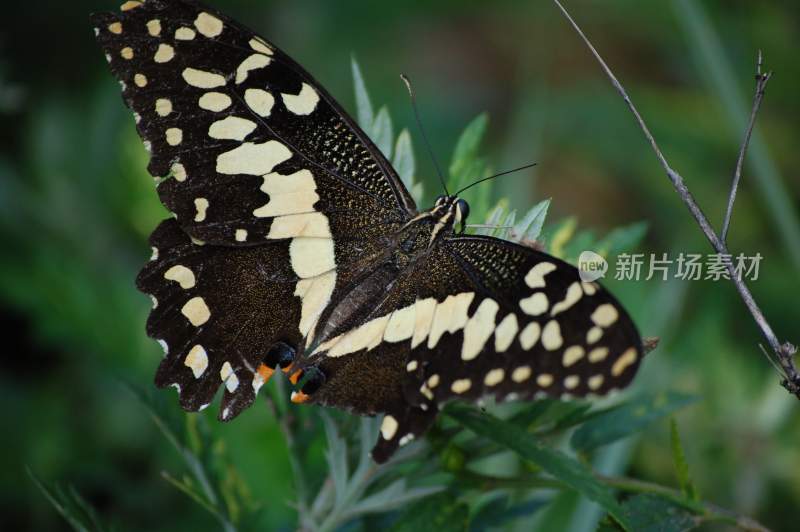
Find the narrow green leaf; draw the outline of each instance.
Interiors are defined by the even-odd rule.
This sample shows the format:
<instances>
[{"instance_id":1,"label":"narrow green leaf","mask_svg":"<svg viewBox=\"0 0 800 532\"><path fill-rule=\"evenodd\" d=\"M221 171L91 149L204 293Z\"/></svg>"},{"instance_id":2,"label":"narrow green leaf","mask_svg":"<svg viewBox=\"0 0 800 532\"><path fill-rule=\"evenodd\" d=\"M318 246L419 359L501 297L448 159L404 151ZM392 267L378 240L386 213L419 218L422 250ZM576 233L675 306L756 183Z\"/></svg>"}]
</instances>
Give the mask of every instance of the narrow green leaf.
<instances>
[{"instance_id":1,"label":"narrow green leaf","mask_svg":"<svg viewBox=\"0 0 800 532\"><path fill-rule=\"evenodd\" d=\"M666 416L696 401L698 397L672 392L663 392L655 395L635 398L616 408L611 409L588 420L573 433L570 443L574 450L586 452L623 438L641 430L653 421Z\"/></svg>"},{"instance_id":2,"label":"narrow green leaf","mask_svg":"<svg viewBox=\"0 0 800 532\"><path fill-rule=\"evenodd\" d=\"M354 56L351 59L352 73L354 81L357 115L357 119L359 124L364 131L370 131L374 121L374 113L360 68L356 60Z\"/></svg>"},{"instance_id":3,"label":"narrow green leaf","mask_svg":"<svg viewBox=\"0 0 800 532\"><path fill-rule=\"evenodd\" d=\"M589 499L597 503L610 513L627 530L631 529L611 489L599 482L588 468L576 460L556 450L543 446L530 434L516 426L487 414L482 413L464 405L451 405L445 410L446 414L477 434L514 451L523 458L532 462L546 472Z\"/></svg>"},{"instance_id":4,"label":"narrow green leaf","mask_svg":"<svg viewBox=\"0 0 800 532\"><path fill-rule=\"evenodd\" d=\"M538 239L545 221L551 201L549 198L538 203L529 210L522 219L516 225L513 231L515 239L519 241L523 240L534 241Z\"/></svg>"},{"instance_id":5,"label":"narrow green leaf","mask_svg":"<svg viewBox=\"0 0 800 532\"><path fill-rule=\"evenodd\" d=\"M326 456L329 472L334 488L335 507L340 507L348 491L348 474L347 451L346 443L339 433L339 431L332 419L327 413L321 410L319 413L323 421L327 441Z\"/></svg>"},{"instance_id":6,"label":"narrow green leaf","mask_svg":"<svg viewBox=\"0 0 800 532\"><path fill-rule=\"evenodd\" d=\"M373 123L370 135L373 141L387 159L391 160L393 148L392 144L393 140L393 127L391 118L389 114L388 108L384 106L379 111Z\"/></svg>"},{"instance_id":7,"label":"narrow green leaf","mask_svg":"<svg viewBox=\"0 0 800 532\"><path fill-rule=\"evenodd\" d=\"M496 530L500 527L522 517L528 517L540 510L551 501L543 498L539 498L517 503L507 494L501 493L501 494L483 505L473 516L470 522L470 532L488 532Z\"/></svg>"},{"instance_id":8,"label":"narrow green leaf","mask_svg":"<svg viewBox=\"0 0 800 532\"><path fill-rule=\"evenodd\" d=\"M488 114L482 113L469 123L458 139L451 162L449 170L451 176L456 176L462 172L465 164L477 157L478 148L487 128L488 122Z\"/></svg>"},{"instance_id":9,"label":"narrow green leaf","mask_svg":"<svg viewBox=\"0 0 800 532\"><path fill-rule=\"evenodd\" d=\"M423 487L408 489L404 477L393 482L385 488L377 492L362 499L345 512L346 518L350 519L357 516L372 513L387 512L404 506L418 500L431 496L444 490L443 486Z\"/></svg>"},{"instance_id":10,"label":"narrow green leaf","mask_svg":"<svg viewBox=\"0 0 800 532\"><path fill-rule=\"evenodd\" d=\"M510 232L509 228L513 228L515 222L516 214L516 210L511 210L504 218L495 232L494 236L501 239L508 239Z\"/></svg>"},{"instance_id":11,"label":"narrow green leaf","mask_svg":"<svg viewBox=\"0 0 800 532\"><path fill-rule=\"evenodd\" d=\"M109 528L102 524L95 509L89 505L83 497L71 486L65 490L58 485L46 486L28 467L27 472L32 481L54 508L73 529L79 532L98 531L109 530Z\"/></svg>"},{"instance_id":12,"label":"narrow green leaf","mask_svg":"<svg viewBox=\"0 0 800 532\"><path fill-rule=\"evenodd\" d=\"M491 235L494 231L494 226L500 225L500 220L504 217L507 209L507 202L500 201L489 213L485 220L484 225L487 227L479 227L475 232L480 235Z\"/></svg>"},{"instance_id":13,"label":"narrow green leaf","mask_svg":"<svg viewBox=\"0 0 800 532\"><path fill-rule=\"evenodd\" d=\"M695 486L690 477L688 464L680 438L677 423L674 417L670 417L670 423L671 445L673 457L675 464L677 477L681 490L690 500L699 501L699 496Z\"/></svg>"},{"instance_id":14,"label":"narrow green leaf","mask_svg":"<svg viewBox=\"0 0 800 532\"><path fill-rule=\"evenodd\" d=\"M699 522L698 518L685 509L660 496L653 494L638 494L623 502L623 510L633 529L639 532L681 532L692 530L698 526ZM601 526L600 530L616 530L612 526Z\"/></svg>"},{"instance_id":15,"label":"narrow green leaf","mask_svg":"<svg viewBox=\"0 0 800 532\"><path fill-rule=\"evenodd\" d=\"M407 129L403 129L399 135L396 142L392 164L404 184L409 191L413 191L414 185L415 163L410 134Z\"/></svg>"},{"instance_id":16,"label":"narrow green leaf","mask_svg":"<svg viewBox=\"0 0 800 532\"><path fill-rule=\"evenodd\" d=\"M416 532L422 530L435 530L439 532L465 532L470 529L469 516L469 507L465 504L459 502L451 493L443 493L435 496L428 497L411 506L402 513L391 528L389 532Z\"/></svg>"},{"instance_id":17,"label":"narrow green leaf","mask_svg":"<svg viewBox=\"0 0 800 532\"><path fill-rule=\"evenodd\" d=\"M620 253L633 250L644 238L647 232L648 226L647 222L638 222L612 230L606 237L596 244L596 252L605 257L612 257Z\"/></svg>"}]
</instances>

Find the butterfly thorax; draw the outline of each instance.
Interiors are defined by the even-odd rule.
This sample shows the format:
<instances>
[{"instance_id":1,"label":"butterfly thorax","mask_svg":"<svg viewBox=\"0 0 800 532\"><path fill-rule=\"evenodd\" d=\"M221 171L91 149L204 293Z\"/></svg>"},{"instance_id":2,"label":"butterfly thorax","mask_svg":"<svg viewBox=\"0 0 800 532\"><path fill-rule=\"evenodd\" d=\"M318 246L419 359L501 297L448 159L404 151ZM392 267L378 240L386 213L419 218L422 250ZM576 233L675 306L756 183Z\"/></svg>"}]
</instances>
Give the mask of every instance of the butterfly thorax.
<instances>
[{"instance_id":1,"label":"butterfly thorax","mask_svg":"<svg viewBox=\"0 0 800 532\"><path fill-rule=\"evenodd\" d=\"M428 257L444 237L454 234L456 225L465 221L469 208L465 201L454 196L440 196L431 209L424 211L411 219L386 240L386 247L378 254L365 257L359 269L363 273L341 288L341 295L337 303L321 314L314 328L305 343L304 365L312 363L314 358L327 352L333 344L339 341L345 332L354 328L356 324L378 317L388 294L406 277L425 268Z\"/></svg>"}]
</instances>

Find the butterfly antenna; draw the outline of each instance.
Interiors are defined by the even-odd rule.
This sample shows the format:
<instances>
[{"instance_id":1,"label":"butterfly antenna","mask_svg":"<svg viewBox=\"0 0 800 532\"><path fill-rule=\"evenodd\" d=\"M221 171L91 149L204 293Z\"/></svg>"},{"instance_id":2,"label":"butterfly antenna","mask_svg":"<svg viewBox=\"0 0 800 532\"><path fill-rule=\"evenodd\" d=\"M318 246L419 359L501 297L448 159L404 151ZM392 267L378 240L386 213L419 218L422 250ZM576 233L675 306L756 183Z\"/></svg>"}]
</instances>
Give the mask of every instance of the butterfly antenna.
<instances>
[{"instance_id":1,"label":"butterfly antenna","mask_svg":"<svg viewBox=\"0 0 800 532\"><path fill-rule=\"evenodd\" d=\"M420 131L427 150L432 161L436 169L438 176L446 194L446 195L450 195L448 190L446 184L441 168L438 163L427 136L420 117L416 102L416 97L409 78L406 75L402 74L400 76L408 90L417 125Z\"/></svg>"},{"instance_id":2,"label":"butterfly antenna","mask_svg":"<svg viewBox=\"0 0 800 532\"><path fill-rule=\"evenodd\" d=\"M456 196L468 189L476 185L489 180L502 176L526 169L537 165L537 163L533 163L509 170L490 176L482 178L461 189L455 193Z\"/></svg>"}]
</instances>

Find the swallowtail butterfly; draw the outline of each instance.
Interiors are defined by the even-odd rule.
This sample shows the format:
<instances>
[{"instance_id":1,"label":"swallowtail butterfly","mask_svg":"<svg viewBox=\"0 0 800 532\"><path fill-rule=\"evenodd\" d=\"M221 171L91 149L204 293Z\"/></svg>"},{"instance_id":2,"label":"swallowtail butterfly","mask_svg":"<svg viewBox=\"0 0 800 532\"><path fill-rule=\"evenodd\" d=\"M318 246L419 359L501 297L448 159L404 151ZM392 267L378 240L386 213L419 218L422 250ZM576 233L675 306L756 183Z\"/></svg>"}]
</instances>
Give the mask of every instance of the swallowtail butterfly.
<instances>
[{"instance_id":1,"label":"swallowtail butterfly","mask_svg":"<svg viewBox=\"0 0 800 532\"><path fill-rule=\"evenodd\" d=\"M229 421L253 403L261 386L276 372L284 371L297 388L291 400L341 408L363 415L385 414L373 457L382 463L399 447L427 431L443 402L456 398L473 401L490 394L499 399L602 394L629 384L643 355L641 338L627 313L610 294L595 282L582 282L575 267L537 250L494 238L464 234L462 226L470 211L465 200L452 196L441 196L430 209L420 211L385 157L323 87L285 53L232 19L191 0L126 1L119 13L99 13L92 17L97 36L151 158L147 170L158 179L158 195L175 217L162 222L151 236L152 257L137 279L138 287L153 298L146 332L161 343L166 354L154 379L159 387L176 386L182 408L194 412L208 406L221 385L224 389L219 419Z\"/></svg>"}]
</instances>

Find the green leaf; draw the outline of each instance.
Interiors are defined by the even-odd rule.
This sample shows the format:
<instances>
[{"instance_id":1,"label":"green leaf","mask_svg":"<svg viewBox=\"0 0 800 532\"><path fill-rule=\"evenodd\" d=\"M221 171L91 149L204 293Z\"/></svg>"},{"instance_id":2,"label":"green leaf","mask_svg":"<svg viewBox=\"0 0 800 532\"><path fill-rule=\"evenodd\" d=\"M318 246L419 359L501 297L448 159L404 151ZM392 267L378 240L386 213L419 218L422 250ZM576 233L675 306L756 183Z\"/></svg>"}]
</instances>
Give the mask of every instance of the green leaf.
<instances>
[{"instance_id":1,"label":"green leaf","mask_svg":"<svg viewBox=\"0 0 800 532\"><path fill-rule=\"evenodd\" d=\"M689 500L699 501L699 496L695 486L690 477L689 472L689 468L681 442L676 420L672 417L670 421L671 447L676 468L676 472L681 490Z\"/></svg>"},{"instance_id":2,"label":"green leaf","mask_svg":"<svg viewBox=\"0 0 800 532\"><path fill-rule=\"evenodd\" d=\"M374 113L360 68L355 58L351 58L352 73L354 81L357 115L357 119L359 124L364 131L370 131L374 122Z\"/></svg>"},{"instance_id":3,"label":"green leaf","mask_svg":"<svg viewBox=\"0 0 800 532\"><path fill-rule=\"evenodd\" d=\"M698 397L671 392L665 392L648 397L638 397L593 417L580 426L572 435L570 443L573 449L584 452L592 450L623 438L639 431L655 420L667 416L680 409L696 401Z\"/></svg>"},{"instance_id":4,"label":"green leaf","mask_svg":"<svg viewBox=\"0 0 800 532\"><path fill-rule=\"evenodd\" d=\"M414 185L415 163L410 134L407 129L403 129L399 135L396 142L392 164L402 181L409 191L413 191Z\"/></svg>"},{"instance_id":5,"label":"green leaf","mask_svg":"<svg viewBox=\"0 0 800 532\"><path fill-rule=\"evenodd\" d=\"M598 481L590 470L580 462L556 450L543 446L530 434L521 428L492 416L463 405L451 405L445 410L446 414L477 434L514 451L523 458L530 461L555 478L604 508L627 530L631 529L611 489Z\"/></svg>"},{"instance_id":6,"label":"green leaf","mask_svg":"<svg viewBox=\"0 0 800 532\"><path fill-rule=\"evenodd\" d=\"M623 502L623 510L633 529L639 532L681 532L691 530L697 527L699 523L699 519L684 508L676 505L667 499L654 494L638 494ZM604 525L599 529L606 531L617 530L612 526Z\"/></svg>"},{"instance_id":7,"label":"green leaf","mask_svg":"<svg viewBox=\"0 0 800 532\"><path fill-rule=\"evenodd\" d=\"M502 525L506 524L523 517L528 517L535 513L547 505L550 501L542 498L532 499L524 502L514 503L511 497L506 494L502 494L489 501L480 508L473 516L470 522L470 532L487 532L496 530Z\"/></svg>"},{"instance_id":8,"label":"green leaf","mask_svg":"<svg viewBox=\"0 0 800 532\"><path fill-rule=\"evenodd\" d=\"M515 226L513 232L514 238L519 241L523 240L534 241L538 239L545 221L551 201L549 198L540 202L530 209L520 221Z\"/></svg>"},{"instance_id":9,"label":"green leaf","mask_svg":"<svg viewBox=\"0 0 800 532\"><path fill-rule=\"evenodd\" d=\"M604 257L613 257L620 253L633 250L644 238L647 232L648 226L647 222L642 221L612 230L606 237L596 244L596 252Z\"/></svg>"},{"instance_id":10,"label":"green leaf","mask_svg":"<svg viewBox=\"0 0 800 532\"><path fill-rule=\"evenodd\" d=\"M422 530L435 530L439 532L463 532L470 529L469 516L469 507L465 504L459 502L451 493L443 493L432 497L428 497L409 507L403 512L390 529L390 532L416 532Z\"/></svg>"},{"instance_id":11,"label":"green leaf","mask_svg":"<svg viewBox=\"0 0 800 532\"><path fill-rule=\"evenodd\" d=\"M319 415L323 420L327 441L327 445L325 453L330 476L333 482L335 505L338 507L342 505L348 491L348 475L347 448L345 440L341 437L337 427L329 415L320 409Z\"/></svg>"},{"instance_id":12,"label":"green leaf","mask_svg":"<svg viewBox=\"0 0 800 532\"><path fill-rule=\"evenodd\" d=\"M473 165L477 158L478 148L487 128L488 120L488 114L482 113L470 122L457 141L456 145L449 169L450 179L448 185L459 186L465 181L469 167Z\"/></svg>"},{"instance_id":13,"label":"green leaf","mask_svg":"<svg viewBox=\"0 0 800 532\"><path fill-rule=\"evenodd\" d=\"M389 114L388 108L384 106L379 111L372 126L371 133L371 138L387 159L391 160L393 148L393 127L391 118Z\"/></svg>"},{"instance_id":14,"label":"green leaf","mask_svg":"<svg viewBox=\"0 0 800 532\"><path fill-rule=\"evenodd\" d=\"M33 482L44 495L53 507L66 521L74 530L81 532L111 530L101 523L98 514L74 488L70 486L66 489L57 485L47 486L28 468L27 473Z\"/></svg>"},{"instance_id":15,"label":"green leaf","mask_svg":"<svg viewBox=\"0 0 800 532\"><path fill-rule=\"evenodd\" d=\"M440 486L428 487L421 487L408 489L405 477L393 482L385 488L362 499L345 512L342 521L348 520L361 515L372 513L387 512L402 507L420 499L427 498L437 493L441 492L444 488Z\"/></svg>"},{"instance_id":16,"label":"green leaf","mask_svg":"<svg viewBox=\"0 0 800 532\"><path fill-rule=\"evenodd\" d=\"M574 217L568 217L557 224L553 229L548 243L548 247L551 254L562 259L565 255L565 247L574 235L577 227L577 219Z\"/></svg>"}]
</instances>

